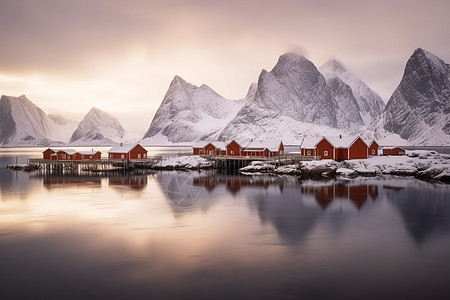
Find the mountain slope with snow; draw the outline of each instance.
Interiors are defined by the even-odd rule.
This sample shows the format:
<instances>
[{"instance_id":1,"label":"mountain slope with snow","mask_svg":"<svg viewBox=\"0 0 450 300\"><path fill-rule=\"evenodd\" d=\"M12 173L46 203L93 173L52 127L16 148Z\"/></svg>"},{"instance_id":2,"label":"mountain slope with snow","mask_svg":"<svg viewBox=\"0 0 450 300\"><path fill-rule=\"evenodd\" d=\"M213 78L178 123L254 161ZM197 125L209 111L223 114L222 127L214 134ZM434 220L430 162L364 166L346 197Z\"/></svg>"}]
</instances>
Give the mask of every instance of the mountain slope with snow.
<instances>
[{"instance_id":1,"label":"mountain slope with snow","mask_svg":"<svg viewBox=\"0 0 450 300\"><path fill-rule=\"evenodd\" d=\"M323 74L327 81L328 86L332 89L334 95L340 107L340 111L347 111L347 114L352 124L361 125L368 124L383 112L385 104L380 96L376 92L371 89L359 78L350 72L339 62L335 60L330 60L319 68L319 71Z\"/></svg>"},{"instance_id":2,"label":"mountain slope with snow","mask_svg":"<svg viewBox=\"0 0 450 300\"><path fill-rule=\"evenodd\" d=\"M78 144L82 145L95 143L96 144L113 144L121 141L124 135L124 129L118 120L107 113L93 106L80 123L77 129L73 133L70 141L72 145Z\"/></svg>"},{"instance_id":3,"label":"mountain slope with snow","mask_svg":"<svg viewBox=\"0 0 450 300\"><path fill-rule=\"evenodd\" d=\"M419 48L415 50L406 65L403 77L399 85L392 95L387 104L385 111L382 116L383 122L383 127L386 131L400 135L403 139L407 139L411 144L420 145L450 145L450 66L442 60L429 52Z\"/></svg>"},{"instance_id":4,"label":"mountain slope with snow","mask_svg":"<svg viewBox=\"0 0 450 300\"><path fill-rule=\"evenodd\" d=\"M5 145L47 145L52 142L49 137L55 124L49 119L45 112L34 104L24 95L17 97L7 96L3 95L0 100L0 144Z\"/></svg>"},{"instance_id":5,"label":"mountain slope with snow","mask_svg":"<svg viewBox=\"0 0 450 300\"><path fill-rule=\"evenodd\" d=\"M144 135L145 143L164 141L174 143L190 142L208 139L214 139L231 120L235 116L237 112L244 104L246 100L235 101L229 100L221 96L209 87L205 85L198 87L187 82L178 76L175 76L161 104L156 113L146 134ZM253 92L250 87L249 93Z\"/></svg>"}]
</instances>

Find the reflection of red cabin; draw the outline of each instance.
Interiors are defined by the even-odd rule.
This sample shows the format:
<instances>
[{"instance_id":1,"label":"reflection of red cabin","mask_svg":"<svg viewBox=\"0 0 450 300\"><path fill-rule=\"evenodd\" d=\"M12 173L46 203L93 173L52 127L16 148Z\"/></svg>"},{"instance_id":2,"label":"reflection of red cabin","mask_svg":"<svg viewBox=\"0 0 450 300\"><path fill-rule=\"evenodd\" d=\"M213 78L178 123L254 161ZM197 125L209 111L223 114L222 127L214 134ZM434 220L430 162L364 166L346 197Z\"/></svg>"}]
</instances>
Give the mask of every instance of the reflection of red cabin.
<instances>
[{"instance_id":1,"label":"reflection of red cabin","mask_svg":"<svg viewBox=\"0 0 450 300\"><path fill-rule=\"evenodd\" d=\"M139 159L146 159L147 157L147 150L146 150L139 144L133 144L129 145L122 145L111 148L108 152L108 158L111 159L120 159L124 160Z\"/></svg>"},{"instance_id":2,"label":"reflection of red cabin","mask_svg":"<svg viewBox=\"0 0 450 300\"><path fill-rule=\"evenodd\" d=\"M345 137L327 138L323 137L321 141L316 145L317 155L324 159L333 159L337 160L354 159L364 159L368 157L368 148L365 142L359 137L356 138L352 137Z\"/></svg>"},{"instance_id":3,"label":"reflection of red cabin","mask_svg":"<svg viewBox=\"0 0 450 300\"><path fill-rule=\"evenodd\" d=\"M375 140L374 140L370 143L367 144L369 145L368 152L369 150L368 154L371 156L378 156L378 150L379 146Z\"/></svg>"},{"instance_id":4,"label":"reflection of red cabin","mask_svg":"<svg viewBox=\"0 0 450 300\"><path fill-rule=\"evenodd\" d=\"M244 149L244 147L234 140L233 140L228 144L226 146L226 155L229 156L241 156Z\"/></svg>"},{"instance_id":5,"label":"reflection of red cabin","mask_svg":"<svg viewBox=\"0 0 450 300\"><path fill-rule=\"evenodd\" d=\"M400 147L386 148L386 147L382 149L383 153L383 155L404 155L406 150Z\"/></svg>"}]
</instances>

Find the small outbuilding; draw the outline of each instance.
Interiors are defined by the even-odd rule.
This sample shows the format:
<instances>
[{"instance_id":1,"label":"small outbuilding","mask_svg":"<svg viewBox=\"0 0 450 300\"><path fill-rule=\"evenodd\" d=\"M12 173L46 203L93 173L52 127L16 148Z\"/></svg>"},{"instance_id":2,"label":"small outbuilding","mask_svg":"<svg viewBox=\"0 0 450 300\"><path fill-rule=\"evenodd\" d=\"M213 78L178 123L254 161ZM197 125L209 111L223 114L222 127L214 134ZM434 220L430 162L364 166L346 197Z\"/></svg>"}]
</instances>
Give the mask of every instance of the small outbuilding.
<instances>
[{"instance_id":1,"label":"small outbuilding","mask_svg":"<svg viewBox=\"0 0 450 300\"><path fill-rule=\"evenodd\" d=\"M368 152L369 156L378 156L378 151L379 147L378 143L374 140L370 141L372 142L367 143L368 147Z\"/></svg>"},{"instance_id":2,"label":"small outbuilding","mask_svg":"<svg viewBox=\"0 0 450 300\"><path fill-rule=\"evenodd\" d=\"M111 159L120 159L124 160L141 159L146 159L147 157L147 150L143 148L140 144L130 144L124 145L120 145L112 148L108 151L108 158Z\"/></svg>"},{"instance_id":3,"label":"small outbuilding","mask_svg":"<svg viewBox=\"0 0 450 300\"><path fill-rule=\"evenodd\" d=\"M400 147L383 147L382 151L383 155L405 155L406 151L406 150Z\"/></svg>"},{"instance_id":4,"label":"small outbuilding","mask_svg":"<svg viewBox=\"0 0 450 300\"><path fill-rule=\"evenodd\" d=\"M300 147L300 152L301 156L305 156L310 157L318 156L317 154L317 150L316 146L322 139L323 138L315 137L305 137L302 141Z\"/></svg>"}]
</instances>

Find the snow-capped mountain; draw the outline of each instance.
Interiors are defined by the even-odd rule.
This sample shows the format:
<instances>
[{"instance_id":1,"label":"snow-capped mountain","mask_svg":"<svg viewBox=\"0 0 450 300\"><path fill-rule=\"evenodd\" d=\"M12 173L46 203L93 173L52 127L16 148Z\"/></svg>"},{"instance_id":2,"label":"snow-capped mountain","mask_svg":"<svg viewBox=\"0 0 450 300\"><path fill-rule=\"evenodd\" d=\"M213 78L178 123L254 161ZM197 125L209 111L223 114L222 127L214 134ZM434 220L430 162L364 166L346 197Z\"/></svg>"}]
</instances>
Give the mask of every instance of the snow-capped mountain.
<instances>
[{"instance_id":1,"label":"snow-capped mountain","mask_svg":"<svg viewBox=\"0 0 450 300\"><path fill-rule=\"evenodd\" d=\"M263 70L260 75L254 98L247 102L232 121L225 128L218 139L225 140L235 137L244 138L264 136L268 138L286 135L292 136L292 138L299 139L304 135L306 130L313 135L323 134L323 129L337 128L347 130L351 128L352 122L347 110L340 110L337 102L323 75L317 69L312 62L300 55L289 53L281 55L276 65L270 72ZM275 126L274 122L279 124Z\"/></svg>"},{"instance_id":2,"label":"snow-capped mountain","mask_svg":"<svg viewBox=\"0 0 450 300\"><path fill-rule=\"evenodd\" d=\"M223 97L206 85L196 86L189 83L184 80L179 76L175 76L171 83L162 103L156 113L147 132L144 136L145 142L163 143L168 141L174 143L190 142L208 139L215 139L222 130L231 120L243 105L246 100L232 101ZM249 96L252 92L252 86L249 90Z\"/></svg>"},{"instance_id":3,"label":"snow-capped mountain","mask_svg":"<svg viewBox=\"0 0 450 300\"><path fill-rule=\"evenodd\" d=\"M390 98L386 106L384 113L380 116L381 121L375 120L372 128L377 138L383 138L388 134L396 134L410 143L414 145L450 145L450 66L442 60L429 52L419 48L415 50L407 62L402 80Z\"/></svg>"},{"instance_id":4,"label":"snow-capped mountain","mask_svg":"<svg viewBox=\"0 0 450 300\"><path fill-rule=\"evenodd\" d=\"M348 111L347 115L352 124L359 125L368 124L383 112L385 104L380 96L366 85L362 80L350 72L339 62L333 59L327 62L318 69L325 77L328 85L331 89L335 98L337 101L341 111Z\"/></svg>"},{"instance_id":5,"label":"snow-capped mountain","mask_svg":"<svg viewBox=\"0 0 450 300\"><path fill-rule=\"evenodd\" d=\"M73 133L71 139L71 145L82 145L87 144L92 145L92 143L99 144L114 144L121 141L124 135L124 129L118 120L107 113L95 107L93 107L86 115L79 124L77 129Z\"/></svg>"},{"instance_id":6,"label":"snow-capped mountain","mask_svg":"<svg viewBox=\"0 0 450 300\"><path fill-rule=\"evenodd\" d=\"M17 97L7 96L3 95L0 100L0 145L16 146L17 145L41 145L43 146L60 144L68 141L68 131L74 128L72 123L59 117L58 118L47 115L43 110L34 104L24 95Z\"/></svg>"}]
</instances>

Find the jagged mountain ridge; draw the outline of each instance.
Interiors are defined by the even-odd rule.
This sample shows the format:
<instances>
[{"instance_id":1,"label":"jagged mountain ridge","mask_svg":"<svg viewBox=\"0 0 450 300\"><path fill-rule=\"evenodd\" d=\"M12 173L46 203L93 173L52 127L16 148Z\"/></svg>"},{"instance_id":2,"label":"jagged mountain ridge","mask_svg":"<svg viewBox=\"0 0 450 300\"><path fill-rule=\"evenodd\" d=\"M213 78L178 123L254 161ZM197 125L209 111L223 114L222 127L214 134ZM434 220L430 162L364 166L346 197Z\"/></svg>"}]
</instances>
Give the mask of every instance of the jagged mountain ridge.
<instances>
[{"instance_id":1,"label":"jagged mountain ridge","mask_svg":"<svg viewBox=\"0 0 450 300\"><path fill-rule=\"evenodd\" d=\"M418 144L441 145L450 145L450 66L442 60L428 51L419 48L416 49L407 62L401 82L388 101L383 117L383 126L386 131L395 133L399 135L403 138Z\"/></svg>"},{"instance_id":2,"label":"jagged mountain ridge","mask_svg":"<svg viewBox=\"0 0 450 300\"><path fill-rule=\"evenodd\" d=\"M355 91L335 75L331 76L328 82L312 62L300 55L292 53L286 53L280 57L277 63L270 72L263 70L260 75L254 99L248 102L230 123L225 127L220 136L219 140L228 140L234 137L245 139L262 136L269 138L276 138L280 136L289 136L293 139L299 139L307 133L311 135L324 135L328 130L340 135L364 124L358 102L353 95L355 94L362 99L360 91ZM279 124L280 128L269 127L275 123L274 119L283 118L283 122ZM357 83L351 86L362 86L362 81L353 75L352 79Z\"/></svg>"},{"instance_id":3,"label":"jagged mountain ridge","mask_svg":"<svg viewBox=\"0 0 450 300\"><path fill-rule=\"evenodd\" d=\"M235 115L245 102L245 99L236 101L226 99L206 85L196 86L187 82L179 76L175 76L170 85L162 102L155 115L147 132L143 137L152 139L165 138L170 142L189 142L207 139L213 139L221 132L223 128ZM252 88L250 88L248 93L252 94Z\"/></svg>"},{"instance_id":4,"label":"jagged mountain ridge","mask_svg":"<svg viewBox=\"0 0 450 300\"><path fill-rule=\"evenodd\" d=\"M83 144L95 141L95 143L110 144L121 141L124 135L124 129L118 120L107 113L95 107L93 107L86 115L73 133L70 141L72 144L77 143Z\"/></svg>"}]
</instances>

